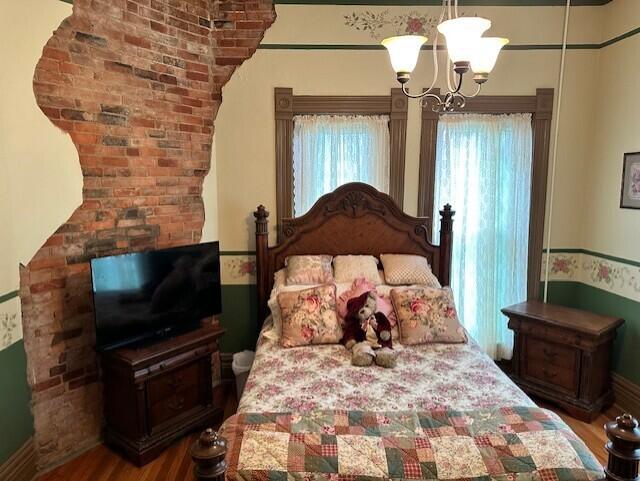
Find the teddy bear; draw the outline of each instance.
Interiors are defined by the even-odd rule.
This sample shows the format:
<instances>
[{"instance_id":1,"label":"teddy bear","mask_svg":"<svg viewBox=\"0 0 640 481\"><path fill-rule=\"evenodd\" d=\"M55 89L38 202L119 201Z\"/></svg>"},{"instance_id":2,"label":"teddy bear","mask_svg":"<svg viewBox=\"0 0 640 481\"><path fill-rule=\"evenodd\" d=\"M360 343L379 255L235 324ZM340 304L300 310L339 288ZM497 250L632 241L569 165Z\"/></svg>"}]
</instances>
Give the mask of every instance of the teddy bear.
<instances>
[{"instance_id":1,"label":"teddy bear","mask_svg":"<svg viewBox=\"0 0 640 481\"><path fill-rule=\"evenodd\" d=\"M397 352L393 350L391 331L391 325L385 314L376 311L376 291L368 291L348 301L341 342L346 348L352 352L352 364L358 366L368 366L375 362L378 366L391 368L396 366Z\"/></svg>"}]
</instances>

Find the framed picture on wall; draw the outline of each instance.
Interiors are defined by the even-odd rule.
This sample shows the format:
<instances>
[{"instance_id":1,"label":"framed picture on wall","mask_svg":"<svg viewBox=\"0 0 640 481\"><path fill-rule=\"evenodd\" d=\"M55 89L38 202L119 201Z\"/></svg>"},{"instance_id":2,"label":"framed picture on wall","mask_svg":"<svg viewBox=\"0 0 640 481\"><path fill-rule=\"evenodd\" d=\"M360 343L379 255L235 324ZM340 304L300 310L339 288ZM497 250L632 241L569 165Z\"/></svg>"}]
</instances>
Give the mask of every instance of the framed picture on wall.
<instances>
[{"instance_id":1,"label":"framed picture on wall","mask_svg":"<svg viewBox=\"0 0 640 481\"><path fill-rule=\"evenodd\" d=\"M640 152L633 153L625 153L624 156L621 193L620 204L620 208L640 209Z\"/></svg>"}]
</instances>

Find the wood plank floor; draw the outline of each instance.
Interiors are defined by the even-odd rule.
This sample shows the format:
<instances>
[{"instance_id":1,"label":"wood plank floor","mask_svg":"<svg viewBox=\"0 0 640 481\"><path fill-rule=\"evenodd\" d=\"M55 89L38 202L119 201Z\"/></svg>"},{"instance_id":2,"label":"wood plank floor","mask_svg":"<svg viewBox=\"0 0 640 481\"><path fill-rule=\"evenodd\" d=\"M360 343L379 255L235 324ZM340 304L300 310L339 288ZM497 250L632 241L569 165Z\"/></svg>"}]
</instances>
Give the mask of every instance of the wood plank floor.
<instances>
[{"instance_id":1,"label":"wood plank floor","mask_svg":"<svg viewBox=\"0 0 640 481\"><path fill-rule=\"evenodd\" d=\"M140 468L136 467L102 444L92 449L75 459L39 477L39 481L190 481L194 479L192 474L193 466L189 453L190 446L197 439L197 432L173 444L159 458ZM615 407L610 408L590 424L576 420L561 410L540 402L541 406L558 413L562 418L581 438L602 464L606 464L606 453L604 449L606 438L603 428L604 424L622 413ZM225 419L235 411L236 404L235 395L230 394L225 411Z\"/></svg>"}]
</instances>

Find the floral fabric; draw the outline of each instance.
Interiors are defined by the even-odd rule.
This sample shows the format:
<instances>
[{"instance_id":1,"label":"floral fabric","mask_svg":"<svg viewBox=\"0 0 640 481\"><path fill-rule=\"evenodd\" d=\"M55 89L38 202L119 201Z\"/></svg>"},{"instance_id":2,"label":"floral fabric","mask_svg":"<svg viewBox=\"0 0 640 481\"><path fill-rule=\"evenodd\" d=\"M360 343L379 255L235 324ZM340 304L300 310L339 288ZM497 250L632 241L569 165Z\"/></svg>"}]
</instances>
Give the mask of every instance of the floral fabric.
<instances>
[{"instance_id":1,"label":"floral fabric","mask_svg":"<svg viewBox=\"0 0 640 481\"><path fill-rule=\"evenodd\" d=\"M222 434L228 441L226 480L231 481L297 480L362 481L425 479L429 480L482 481L536 480L549 481L593 481L605 478L602 468L584 444L556 414L541 408L523 406L469 411L396 411L384 412L337 410L321 410L304 413L243 413L232 416L223 425Z\"/></svg>"},{"instance_id":2,"label":"floral fabric","mask_svg":"<svg viewBox=\"0 0 640 481\"><path fill-rule=\"evenodd\" d=\"M338 343L342 336L342 330L336 314L336 290L335 285L331 284L293 292L282 292L276 296L282 317L282 335L279 341L283 347L290 347L314 344L325 344Z\"/></svg>"},{"instance_id":3,"label":"floral fabric","mask_svg":"<svg viewBox=\"0 0 640 481\"><path fill-rule=\"evenodd\" d=\"M446 409L469 410L510 406L534 406L533 402L517 387L473 341L460 344L428 344L412 346L393 345L398 352L397 366L391 370L375 366L364 368L351 366L351 353L340 344L289 348L280 347L278 341L265 336L266 332L272 329L271 320L267 320L257 346L256 357L239 404L238 412L297 412L318 409L338 409L381 411Z\"/></svg>"},{"instance_id":4,"label":"floral fabric","mask_svg":"<svg viewBox=\"0 0 640 481\"><path fill-rule=\"evenodd\" d=\"M335 281L339 283L344 282L351 282L357 278L364 278L375 285L382 283L382 280L378 270L378 261L374 256L364 255L345 255L334 257L333 261L334 275Z\"/></svg>"},{"instance_id":5,"label":"floral fabric","mask_svg":"<svg viewBox=\"0 0 640 481\"><path fill-rule=\"evenodd\" d=\"M286 285L301 285L324 284L333 282L332 257L328 255L302 255L287 257L285 262L286 266Z\"/></svg>"},{"instance_id":6,"label":"floral fabric","mask_svg":"<svg viewBox=\"0 0 640 481\"><path fill-rule=\"evenodd\" d=\"M412 288L392 289L391 295L398 319L400 328L400 339L403 344L410 345L439 342L453 343L466 342L467 338L464 329L458 319L451 289L447 287L440 289L424 287L420 288Z\"/></svg>"},{"instance_id":7,"label":"floral fabric","mask_svg":"<svg viewBox=\"0 0 640 481\"><path fill-rule=\"evenodd\" d=\"M424 285L436 288L440 288L441 286L437 278L433 273L429 264L425 257L416 255L394 254L382 254L380 258L383 265L386 284L395 285L409 285L413 284Z\"/></svg>"}]
</instances>

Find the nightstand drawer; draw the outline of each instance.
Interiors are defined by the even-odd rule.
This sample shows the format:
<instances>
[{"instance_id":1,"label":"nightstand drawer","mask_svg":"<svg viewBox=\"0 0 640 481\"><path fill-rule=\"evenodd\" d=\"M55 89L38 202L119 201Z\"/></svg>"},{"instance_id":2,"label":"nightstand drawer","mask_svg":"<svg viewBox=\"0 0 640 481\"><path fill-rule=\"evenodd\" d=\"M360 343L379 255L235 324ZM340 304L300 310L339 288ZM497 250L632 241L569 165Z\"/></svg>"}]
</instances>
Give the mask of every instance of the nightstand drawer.
<instances>
[{"instance_id":1,"label":"nightstand drawer","mask_svg":"<svg viewBox=\"0 0 640 481\"><path fill-rule=\"evenodd\" d=\"M577 395L578 387L577 373L573 368L563 367L548 364L542 361L528 359L525 369L524 377L534 381L539 381L546 384L550 384L564 391L573 395Z\"/></svg>"},{"instance_id":2,"label":"nightstand drawer","mask_svg":"<svg viewBox=\"0 0 640 481\"><path fill-rule=\"evenodd\" d=\"M527 361L533 363L541 363L568 369L573 371L576 367L578 360L579 351L577 349L550 342L528 337L526 343L526 353Z\"/></svg>"}]
</instances>

